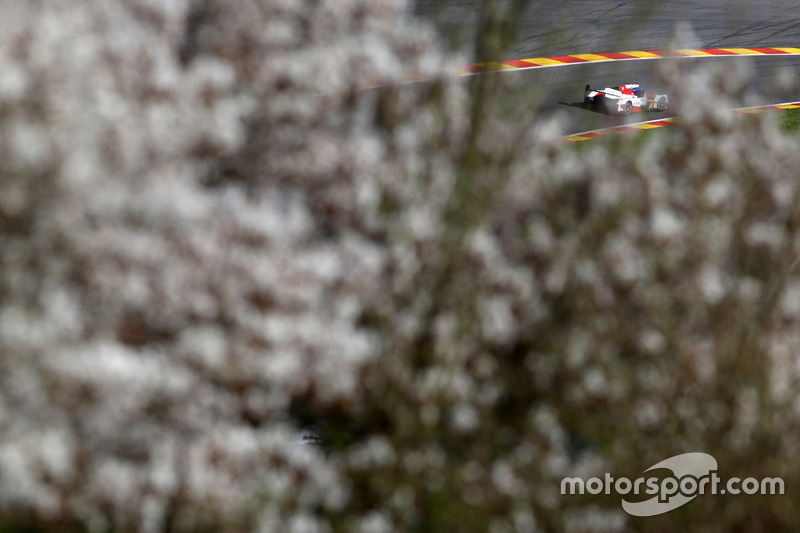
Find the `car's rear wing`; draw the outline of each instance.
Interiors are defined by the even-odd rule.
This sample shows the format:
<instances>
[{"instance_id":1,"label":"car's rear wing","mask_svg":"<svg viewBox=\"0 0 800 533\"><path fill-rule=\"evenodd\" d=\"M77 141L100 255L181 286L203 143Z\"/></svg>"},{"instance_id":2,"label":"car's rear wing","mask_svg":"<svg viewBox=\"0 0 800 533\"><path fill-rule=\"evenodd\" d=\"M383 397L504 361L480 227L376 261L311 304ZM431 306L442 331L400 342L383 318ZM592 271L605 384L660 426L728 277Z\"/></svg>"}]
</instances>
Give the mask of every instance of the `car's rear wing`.
<instances>
[{"instance_id":1,"label":"car's rear wing","mask_svg":"<svg viewBox=\"0 0 800 533\"><path fill-rule=\"evenodd\" d=\"M592 89L590 85L587 84L585 87L584 98L585 100L589 99L593 99L596 95L604 95L608 94L605 91L596 89Z\"/></svg>"}]
</instances>

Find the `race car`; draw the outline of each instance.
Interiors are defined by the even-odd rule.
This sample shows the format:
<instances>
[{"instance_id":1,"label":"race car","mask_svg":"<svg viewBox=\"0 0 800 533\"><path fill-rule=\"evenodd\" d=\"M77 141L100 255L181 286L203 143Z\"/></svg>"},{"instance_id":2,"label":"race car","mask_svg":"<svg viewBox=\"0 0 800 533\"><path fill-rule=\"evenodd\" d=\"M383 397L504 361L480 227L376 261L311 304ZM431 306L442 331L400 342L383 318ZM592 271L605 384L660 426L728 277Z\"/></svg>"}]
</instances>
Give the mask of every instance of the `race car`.
<instances>
[{"instance_id":1,"label":"race car","mask_svg":"<svg viewBox=\"0 0 800 533\"><path fill-rule=\"evenodd\" d=\"M602 89L604 90L591 89L590 85L586 85L584 102L598 111L628 115L633 112L648 111L666 111L668 104L668 97L664 94L654 94L646 91L638 84L633 83Z\"/></svg>"}]
</instances>

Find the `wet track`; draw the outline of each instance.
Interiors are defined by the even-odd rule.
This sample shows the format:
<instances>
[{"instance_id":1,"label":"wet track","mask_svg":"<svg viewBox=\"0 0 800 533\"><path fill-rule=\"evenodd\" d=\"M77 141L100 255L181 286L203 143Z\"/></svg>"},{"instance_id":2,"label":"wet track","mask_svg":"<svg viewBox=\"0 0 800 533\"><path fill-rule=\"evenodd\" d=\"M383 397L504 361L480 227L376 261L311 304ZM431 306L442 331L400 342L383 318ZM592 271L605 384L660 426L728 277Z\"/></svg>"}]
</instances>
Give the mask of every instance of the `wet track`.
<instances>
[{"instance_id":1,"label":"wet track","mask_svg":"<svg viewBox=\"0 0 800 533\"><path fill-rule=\"evenodd\" d=\"M503 60L582 53L695 48L797 46L800 41L800 4L795 0L767 0L759 2L734 0L671 0L662 2L590 0L564 0L558 3L540 0L533 2L519 20L518 35ZM661 117L661 114L635 114L628 117L608 116L568 105L582 100L584 86L602 87L634 82L647 86L658 85L657 60L574 65L511 73L495 73L487 75L516 76L520 85L540 87L542 108L546 112L561 113L567 121L567 132L578 132ZM752 70L751 91L759 94L758 98L746 103L763 104L800 100L800 57L720 57L682 60L704 68L713 64L727 66L735 62L746 62ZM457 30L468 36L476 21L476 0L445 0L437 13L432 10L434 0L418 0L415 11L434 18L445 35ZM672 116L675 112L669 111L662 116Z\"/></svg>"}]
</instances>

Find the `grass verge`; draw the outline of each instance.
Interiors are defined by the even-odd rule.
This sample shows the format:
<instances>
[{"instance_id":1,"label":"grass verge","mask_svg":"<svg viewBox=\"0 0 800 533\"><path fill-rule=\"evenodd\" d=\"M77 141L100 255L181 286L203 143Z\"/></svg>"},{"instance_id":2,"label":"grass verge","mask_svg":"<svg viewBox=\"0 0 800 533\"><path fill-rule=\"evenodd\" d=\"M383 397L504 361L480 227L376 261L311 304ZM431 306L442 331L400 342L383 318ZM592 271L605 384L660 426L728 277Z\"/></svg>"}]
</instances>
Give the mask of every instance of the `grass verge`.
<instances>
[{"instance_id":1,"label":"grass verge","mask_svg":"<svg viewBox=\"0 0 800 533\"><path fill-rule=\"evenodd\" d=\"M800 128L800 109L789 109L780 112L779 123L782 130L786 132L797 132Z\"/></svg>"}]
</instances>

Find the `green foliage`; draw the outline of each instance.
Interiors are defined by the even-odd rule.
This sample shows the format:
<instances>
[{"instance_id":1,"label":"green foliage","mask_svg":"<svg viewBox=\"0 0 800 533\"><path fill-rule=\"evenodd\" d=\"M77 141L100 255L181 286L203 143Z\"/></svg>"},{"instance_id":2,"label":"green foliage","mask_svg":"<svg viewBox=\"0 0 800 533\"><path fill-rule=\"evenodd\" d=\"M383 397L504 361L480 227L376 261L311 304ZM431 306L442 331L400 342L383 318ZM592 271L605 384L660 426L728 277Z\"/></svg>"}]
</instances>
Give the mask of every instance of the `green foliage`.
<instances>
[{"instance_id":1,"label":"green foliage","mask_svg":"<svg viewBox=\"0 0 800 533\"><path fill-rule=\"evenodd\" d=\"M788 109L780 112L779 116L781 130L793 133L800 129L800 109Z\"/></svg>"}]
</instances>

